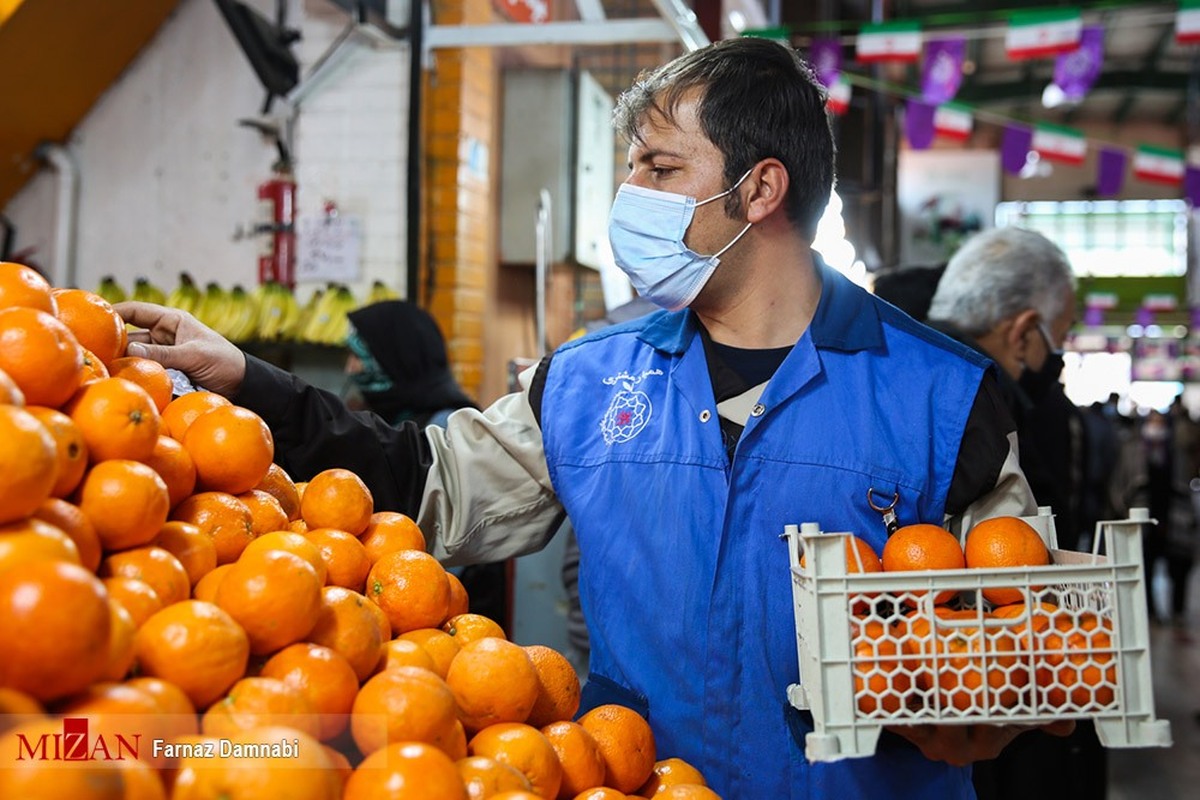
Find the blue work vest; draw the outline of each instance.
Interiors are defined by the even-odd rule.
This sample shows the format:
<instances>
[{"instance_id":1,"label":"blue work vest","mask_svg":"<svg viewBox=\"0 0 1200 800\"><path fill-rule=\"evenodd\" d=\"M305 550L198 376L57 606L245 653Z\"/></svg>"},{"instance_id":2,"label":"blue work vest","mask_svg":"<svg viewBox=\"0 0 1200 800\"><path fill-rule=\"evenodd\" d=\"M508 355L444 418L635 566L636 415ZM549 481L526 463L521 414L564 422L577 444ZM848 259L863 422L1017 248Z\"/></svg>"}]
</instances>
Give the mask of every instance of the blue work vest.
<instances>
[{"instance_id":1,"label":"blue work vest","mask_svg":"<svg viewBox=\"0 0 1200 800\"><path fill-rule=\"evenodd\" d=\"M916 748L885 732L874 757L810 765L803 754L803 737L812 727L811 718L789 707L785 690L799 676L787 546L779 537L788 523L818 522L824 530L855 531L880 551L886 536L880 514L866 502L869 488L887 498L897 492L900 523L941 522L962 433L987 363L982 357L917 323L828 269L822 269L822 295L813 321L766 387L729 463L723 442L701 336L691 312L663 312L568 343L553 356L546 381L541 418L547 460L555 489L575 527L581 553L579 589L591 641L591 673L585 691L585 707L617 701L646 713L655 734L659 758L681 757L701 769L712 787L727 800L780 800L791 798L973 797L969 770L926 760Z\"/></svg>"}]
</instances>

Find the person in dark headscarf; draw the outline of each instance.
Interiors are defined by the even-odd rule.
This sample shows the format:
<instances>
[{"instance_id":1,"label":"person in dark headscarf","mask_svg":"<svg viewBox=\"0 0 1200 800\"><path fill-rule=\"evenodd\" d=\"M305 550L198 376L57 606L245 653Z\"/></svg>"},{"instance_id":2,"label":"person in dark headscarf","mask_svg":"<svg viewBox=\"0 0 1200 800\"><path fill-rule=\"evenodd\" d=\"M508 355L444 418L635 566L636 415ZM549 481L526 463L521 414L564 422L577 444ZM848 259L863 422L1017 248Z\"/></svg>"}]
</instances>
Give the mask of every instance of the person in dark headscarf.
<instances>
[{"instance_id":1,"label":"person in dark headscarf","mask_svg":"<svg viewBox=\"0 0 1200 800\"><path fill-rule=\"evenodd\" d=\"M431 425L444 426L450 414L459 409L478 407L458 384L450 371L445 341L435 320L426 311L407 301L391 300L373 304L350 313L351 331L346 342L351 353L346 370L367 408L393 426L411 420L422 428ZM454 570L468 592L471 612L487 616L500 624L506 631L510 630L507 563L498 562L471 566Z\"/></svg>"},{"instance_id":2,"label":"person in dark headscarf","mask_svg":"<svg viewBox=\"0 0 1200 800\"><path fill-rule=\"evenodd\" d=\"M410 419L422 427L431 424L444 424L449 413L460 408L478 408L450 373L444 338L433 317L414 304L401 300L389 300L366 306L349 314L352 329L346 343L352 354L347 371L369 409L394 425Z\"/></svg>"}]
</instances>

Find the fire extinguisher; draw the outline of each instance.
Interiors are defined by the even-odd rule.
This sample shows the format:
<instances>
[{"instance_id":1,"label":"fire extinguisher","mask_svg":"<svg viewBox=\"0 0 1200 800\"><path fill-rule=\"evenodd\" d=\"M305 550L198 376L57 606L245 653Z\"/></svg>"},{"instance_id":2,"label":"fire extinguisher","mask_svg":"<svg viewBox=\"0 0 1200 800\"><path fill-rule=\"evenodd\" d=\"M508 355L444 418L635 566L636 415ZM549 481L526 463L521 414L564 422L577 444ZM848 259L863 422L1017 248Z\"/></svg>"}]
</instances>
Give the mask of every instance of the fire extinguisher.
<instances>
[{"instance_id":1,"label":"fire extinguisher","mask_svg":"<svg viewBox=\"0 0 1200 800\"><path fill-rule=\"evenodd\" d=\"M257 230L261 237L258 264L258 275L260 284L275 280L293 290L295 283L296 240L295 227L295 212L296 182L290 167L285 161L275 165L270 179L258 185L259 219Z\"/></svg>"}]
</instances>

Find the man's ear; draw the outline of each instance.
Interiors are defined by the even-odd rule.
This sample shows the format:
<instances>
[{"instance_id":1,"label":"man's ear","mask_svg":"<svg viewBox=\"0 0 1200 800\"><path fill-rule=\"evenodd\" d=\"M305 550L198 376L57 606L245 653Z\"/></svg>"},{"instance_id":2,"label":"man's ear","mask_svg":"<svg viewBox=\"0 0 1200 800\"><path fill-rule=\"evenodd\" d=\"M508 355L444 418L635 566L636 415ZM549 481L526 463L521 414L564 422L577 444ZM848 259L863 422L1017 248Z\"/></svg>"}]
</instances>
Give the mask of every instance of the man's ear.
<instances>
[{"instance_id":1,"label":"man's ear","mask_svg":"<svg viewBox=\"0 0 1200 800\"><path fill-rule=\"evenodd\" d=\"M759 223L780 209L785 200L790 183L788 171L779 160L774 158L767 158L759 163L745 182L750 185L750 190L746 196L747 222Z\"/></svg>"},{"instance_id":2,"label":"man's ear","mask_svg":"<svg viewBox=\"0 0 1200 800\"><path fill-rule=\"evenodd\" d=\"M1006 332L1007 341L1012 352L1023 362L1026 358L1026 345L1030 331L1036 326L1040 315L1035 309L1027 309L1011 317L1012 321Z\"/></svg>"}]
</instances>

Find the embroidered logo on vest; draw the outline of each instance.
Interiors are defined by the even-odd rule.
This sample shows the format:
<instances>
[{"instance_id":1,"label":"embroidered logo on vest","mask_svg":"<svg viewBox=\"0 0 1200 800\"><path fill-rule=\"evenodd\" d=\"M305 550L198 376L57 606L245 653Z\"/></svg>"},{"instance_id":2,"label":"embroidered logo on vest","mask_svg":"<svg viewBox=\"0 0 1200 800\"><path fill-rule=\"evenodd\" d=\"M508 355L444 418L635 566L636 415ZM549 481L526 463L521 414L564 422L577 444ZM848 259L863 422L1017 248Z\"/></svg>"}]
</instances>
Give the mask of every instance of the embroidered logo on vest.
<instances>
[{"instance_id":1,"label":"embroidered logo on vest","mask_svg":"<svg viewBox=\"0 0 1200 800\"><path fill-rule=\"evenodd\" d=\"M600 425L604 441L608 445L629 441L639 434L647 425L652 414L652 404L649 397L643 392L634 388L649 376L663 374L662 369L644 370L638 378L623 372L602 380L605 385L614 386L619 382L623 389L614 395Z\"/></svg>"}]
</instances>

